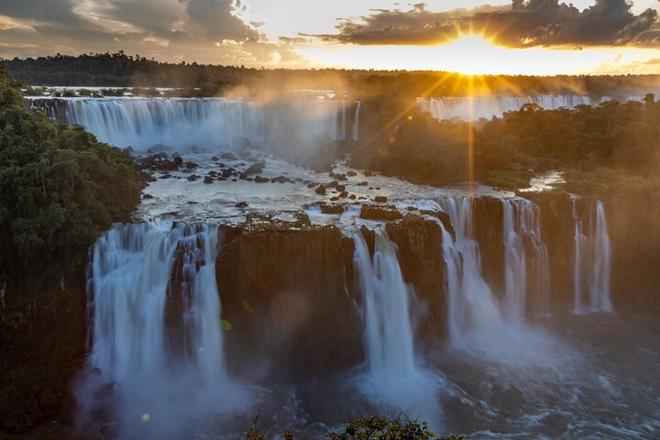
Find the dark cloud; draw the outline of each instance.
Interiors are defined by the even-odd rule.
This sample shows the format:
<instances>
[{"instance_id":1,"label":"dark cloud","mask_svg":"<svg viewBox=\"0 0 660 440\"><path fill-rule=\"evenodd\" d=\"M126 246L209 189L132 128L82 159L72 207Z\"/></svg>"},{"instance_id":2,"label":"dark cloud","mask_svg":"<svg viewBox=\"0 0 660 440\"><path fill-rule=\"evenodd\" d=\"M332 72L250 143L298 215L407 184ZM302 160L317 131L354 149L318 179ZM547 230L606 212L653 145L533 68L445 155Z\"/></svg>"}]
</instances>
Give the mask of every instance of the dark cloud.
<instances>
[{"instance_id":1,"label":"dark cloud","mask_svg":"<svg viewBox=\"0 0 660 440\"><path fill-rule=\"evenodd\" d=\"M23 56L32 56L59 52L63 53L98 52L122 50L160 59L191 60L213 63L259 65L269 64L273 62L293 63L301 60L285 42L270 43L256 25L244 22L239 15L246 8L243 0L0 0L0 18L5 17L0 28L0 57Z\"/></svg>"},{"instance_id":2,"label":"dark cloud","mask_svg":"<svg viewBox=\"0 0 660 440\"><path fill-rule=\"evenodd\" d=\"M513 0L510 7L494 7L486 6L470 10L458 10L446 12L434 12L427 10L423 3L413 5L411 10L373 10L370 15L355 18L341 19L337 27L339 32L334 35L319 35L323 39L362 45L387 44L434 44L449 41L464 33L476 33L490 36L501 44L513 47L554 46L566 45L575 46L618 46L623 45L660 46L660 25L657 11L649 9L637 15L631 12L632 4L624 0L596 0L592 6L581 11L571 4L561 3L557 0Z\"/></svg>"},{"instance_id":3,"label":"dark cloud","mask_svg":"<svg viewBox=\"0 0 660 440\"><path fill-rule=\"evenodd\" d=\"M18 1L6 0L0 1L0 15L27 20L51 24L68 25L82 25L86 23L82 20L73 11L74 5L71 0L22 0Z\"/></svg>"},{"instance_id":4,"label":"dark cloud","mask_svg":"<svg viewBox=\"0 0 660 440\"><path fill-rule=\"evenodd\" d=\"M236 41L247 40L257 40L260 36L256 29L248 25L235 15L236 12L241 12L245 7L242 1L228 0L188 0L186 4L186 9L193 25L197 26L207 37L214 39L230 39Z\"/></svg>"}]
</instances>

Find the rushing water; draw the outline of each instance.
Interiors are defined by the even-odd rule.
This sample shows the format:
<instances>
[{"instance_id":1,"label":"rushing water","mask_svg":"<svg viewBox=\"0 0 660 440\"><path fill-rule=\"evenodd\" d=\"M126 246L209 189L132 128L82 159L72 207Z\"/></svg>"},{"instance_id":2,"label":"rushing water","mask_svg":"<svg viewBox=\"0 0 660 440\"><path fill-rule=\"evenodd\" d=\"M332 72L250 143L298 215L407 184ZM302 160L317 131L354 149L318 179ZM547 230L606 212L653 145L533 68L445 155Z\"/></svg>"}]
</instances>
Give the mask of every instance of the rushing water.
<instances>
[{"instance_id":1,"label":"rushing water","mask_svg":"<svg viewBox=\"0 0 660 440\"><path fill-rule=\"evenodd\" d=\"M170 222L153 223L118 226L104 234L94 246L89 284L93 327L93 344L88 363L88 373L79 395L83 409L83 422L95 409L100 390L110 385L117 401L113 406L119 423L118 434L132 438L177 438L203 416L219 415L247 406L248 400L245 390L231 380L226 371L220 317L220 298L215 277L215 259L218 248L217 226L174 225Z\"/></svg>"},{"instance_id":2,"label":"rushing water","mask_svg":"<svg viewBox=\"0 0 660 440\"><path fill-rule=\"evenodd\" d=\"M325 137L335 141L359 138L360 102L325 100L294 97L289 100L260 103L239 99L217 98L60 98L52 100L34 99L32 105L45 107L51 118L70 125L80 125L96 135L99 140L121 147L131 147L140 152L156 145L163 145L181 149L195 147L212 151L247 144L262 146L292 143L310 144Z\"/></svg>"},{"instance_id":3,"label":"rushing water","mask_svg":"<svg viewBox=\"0 0 660 440\"><path fill-rule=\"evenodd\" d=\"M500 264L503 286L488 281L482 272L482 253L473 216L473 199L461 190L424 187L381 176L370 176L339 166L335 169L347 175L344 188L356 197L341 215L324 215L309 207L335 198L336 193L317 194L308 182L327 183L334 177L296 168L280 160L261 156L266 162L265 177L289 176L290 183L218 182L189 181L183 169L151 184L136 216L146 223L116 226L101 237L92 250L89 284L90 298L91 352L78 389L81 427L99 423L103 434L125 438L240 438L259 409L263 413L260 426L270 439L290 428L300 438L321 438L346 418L368 414L411 415L430 423L434 430L467 434L471 438L657 438L660 427L660 382L647 372L660 368L656 323L642 329L614 314L585 312L611 312L610 279L612 253L604 204L596 201L583 211L574 203L573 281L575 314L549 313L553 292L539 209L533 202L504 193L489 193L500 198L502 209L502 251ZM191 222L238 222L250 214L293 212L306 209L313 223L335 223L354 243L353 269L357 275L364 360L336 377L300 377L291 384L263 372L257 389L244 371L229 373L224 343L221 299L233 293L217 291L216 256L221 246L216 228ZM358 139L360 103L333 101L262 107L242 100L76 99L66 101L66 113L114 143L147 148L155 143L203 146L214 151L241 138L256 143L281 137L294 126L305 127L305 132L337 139ZM451 228L439 222L446 283L446 316L417 314L424 304L403 276L397 248L379 223L359 220L360 205L376 195L381 195L400 210L444 211L450 218ZM434 349L420 348L420 319L446 322L447 335L438 335ZM220 164L206 155L195 155L199 174L217 170ZM222 164L242 170L257 157L229 159ZM373 231L373 250L365 235L355 228L363 224ZM160 216L172 216L178 221L153 221Z\"/></svg>"},{"instance_id":4,"label":"rushing water","mask_svg":"<svg viewBox=\"0 0 660 440\"><path fill-rule=\"evenodd\" d=\"M465 121L476 120L483 118L501 117L507 112L517 111L527 104L534 104L548 110L555 110L561 108L573 109L580 105L596 105L611 98L593 99L588 96L574 95L547 95L525 96L501 96L450 97L434 98L419 98L417 102L420 109L431 114L435 118L439 120L446 120L457 119ZM642 100L641 96L628 96L625 100Z\"/></svg>"},{"instance_id":5,"label":"rushing water","mask_svg":"<svg viewBox=\"0 0 660 440\"><path fill-rule=\"evenodd\" d=\"M415 353L414 332L411 310L413 296L410 288L404 281L394 245L383 231L377 230L375 234L374 253L372 257L368 246L361 232L354 232L355 254L354 259L360 279L360 287L364 297L364 343L366 355L366 373L358 375L358 386L370 400L409 414L416 417L421 417L435 426L439 426L440 411L437 398L441 379L432 372L420 366L420 362Z\"/></svg>"},{"instance_id":6,"label":"rushing water","mask_svg":"<svg viewBox=\"0 0 660 440\"><path fill-rule=\"evenodd\" d=\"M502 199L504 219L503 223L504 227L503 233L505 249L505 300L507 312L510 319L520 321L524 320L527 302L531 303L533 307L533 313L539 316L550 316L550 286L549 259L547 249L541 238L540 210L534 203L524 199ZM530 295L532 300L527 301Z\"/></svg>"},{"instance_id":7,"label":"rushing water","mask_svg":"<svg viewBox=\"0 0 660 440\"><path fill-rule=\"evenodd\" d=\"M455 232L455 241L442 225L443 241L443 255L447 270L448 321L450 344L452 348L503 362L533 364L547 361L556 342L538 328L525 324L526 269L528 256L522 245L521 236L538 234L539 226L534 220L533 208L521 201L504 200L505 257L504 269L506 283L504 300L500 302L482 275L479 244L473 237L472 200L467 197L450 197L442 201L443 210L450 216ZM547 253L540 240L533 247L543 248L542 259L535 252L530 259L547 262Z\"/></svg>"},{"instance_id":8,"label":"rushing water","mask_svg":"<svg viewBox=\"0 0 660 440\"><path fill-rule=\"evenodd\" d=\"M595 313L601 312L608 313L612 312L613 308L610 296L611 246L607 225L605 210L603 203L599 201L595 202L586 222L589 231L585 230L585 220L580 218L576 206L576 198L572 196L573 210L573 215L575 223L573 258L574 266L574 312L579 314L588 312Z\"/></svg>"}]
</instances>

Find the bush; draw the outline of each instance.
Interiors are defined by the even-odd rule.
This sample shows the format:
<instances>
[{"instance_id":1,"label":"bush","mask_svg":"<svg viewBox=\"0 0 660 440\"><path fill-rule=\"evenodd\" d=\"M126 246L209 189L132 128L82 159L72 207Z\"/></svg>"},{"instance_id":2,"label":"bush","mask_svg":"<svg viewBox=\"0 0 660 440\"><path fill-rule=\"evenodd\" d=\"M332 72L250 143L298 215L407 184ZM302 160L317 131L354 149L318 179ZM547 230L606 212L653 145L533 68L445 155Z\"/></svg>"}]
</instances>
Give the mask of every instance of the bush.
<instances>
[{"instance_id":1,"label":"bush","mask_svg":"<svg viewBox=\"0 0 660 440\"><path fill-rule=\"evenodd\" d=\"M42 285L55 285L63 276L82 272L88 248L102 231L110 227L115 222L128 219L138 202L143 183L128 154L96 141L92 135L79 128L72 129L54 124L42 111L33 111L26 105L17 83L10 80L0 68L0 246L0 277L13 282L35 282Z\"/></svg>"}]
</instances>

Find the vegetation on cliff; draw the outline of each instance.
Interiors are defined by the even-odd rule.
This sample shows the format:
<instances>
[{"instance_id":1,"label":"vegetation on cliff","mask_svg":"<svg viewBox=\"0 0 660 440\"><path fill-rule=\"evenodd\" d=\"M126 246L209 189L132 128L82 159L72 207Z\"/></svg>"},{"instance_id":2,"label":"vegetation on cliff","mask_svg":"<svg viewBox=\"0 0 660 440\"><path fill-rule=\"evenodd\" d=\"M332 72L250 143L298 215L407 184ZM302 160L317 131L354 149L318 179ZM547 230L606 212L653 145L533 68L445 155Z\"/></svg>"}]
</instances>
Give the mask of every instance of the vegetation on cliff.
<instances>
[{"instance_id":1,"label":"vegetation on cliff","mask_svg":"<svg viewBox=\"0 0 660 440\"><path fill-rule=\"evenodd\" d=\"M100 233L114 222L126 219L138 203L143 181L127 154L99 142L90 134L79 128L71 129L52 123L43 112L31 110L24 101L19 88L0 67L0 247L0 281L36 283L42 285L57 285L65 274L80 273L85 263L88 248Z\"/></svg>"},{"instance_id":2,"label":"vegetation on cliff","mask_svg":"<svg viewBox=\"0 0 660 440\"><path fill-rule=\"evenodd\" d=\"M653 95L648 95L644 102L606 102L598 106L580 106L575 109L545 110L535 105L527 105L518 111L507 113L503 117L472 124L461 122L440 122L414 108L400 115L390 129L364 140L362 144L355 147L353 158L354 164L418 182L444 184L467 180L468 144L473 143L475 178L484 183L512 188L527 186L530 175L552 169L565 170L572 185L597 185L599 175L607 176L606 181L613 183L620 180L611 176L636 176L637 186L652 185L656 178L660 156L660 102L656 102ZM387 121L381 120L380 125L386 126Z\"/></svg>"}]
</instances>

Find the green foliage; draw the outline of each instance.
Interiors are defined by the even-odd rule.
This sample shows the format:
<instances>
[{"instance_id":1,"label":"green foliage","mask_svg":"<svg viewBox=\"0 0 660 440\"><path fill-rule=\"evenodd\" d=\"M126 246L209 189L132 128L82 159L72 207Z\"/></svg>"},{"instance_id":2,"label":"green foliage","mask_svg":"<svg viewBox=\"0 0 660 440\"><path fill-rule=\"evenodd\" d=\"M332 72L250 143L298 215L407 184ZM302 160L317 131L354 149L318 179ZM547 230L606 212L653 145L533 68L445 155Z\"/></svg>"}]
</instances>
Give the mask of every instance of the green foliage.
<instances>
[{"instance_id":1,"label":"green foliage","mask_svg":"<svg viewBox=\"0 0 660 440\"><path fill-rule=\"evenodd\" d=\"M139 200L142 180L127 154L96 141L94 137L80 128L71 129L51 123L43 112L31 110L25 103L18 87L0 70L0 241L2 248L0 255L0 278L8 278L13 281L38 281L47 284L55 284L65 274L79 272L84 265L88 248L102 231L110 227L113 222L127 219Z\"/></svg>"},{"instance_id":2,"label":"green foliage","mask_svg":"<svg viewBox=\"0 0 660 440\"><path fill-rule=\"evenodd\" d=\"M450 440L454 439L458 440L458 437L439 437L430 431L425 423L421 423L405 417L394 419L370 416L349 421L345 426L343 432L329 434L329 440L439 440L443 439Z\"/></svg>"},{"instance_id":3,"label":"green foliage","mask_svg":"<svg viewBox=\"0 0 660 440\"><path fill-rule=\"evenodd\" d=\"M368 137L351 153L354 166L378 170L384 174L399 176L418 183L447 184L464 182L467 178L468 148L472 144L474 178L483 183L510 189L526 187L532 174L554 169L587 173L603 168L617 170L620 174L651 177L657 174L660 161L660 104L651 94L642 102L606 102L598 106L581 106L574 110L564 109L548 111L531 104L515 112L507 113L503 117L477 123L472 127L464 122L439 122L417 110L401 114L392 122L386 119L371 122L372 126L386 127L378 135Z\"/></svg>"},{"instance_id":4,"label":"green foliage","mask_svg":"<svg viewBox=\"0 0 660 440\"><path fill-rule=\"evenodd\" d=\"M384 417L368 416L352 420L346 423L342 431L329 433L327 437L330 440L460 440L464 437L451 436L447 437L438 436L429 430L426 424L406 417L400 417L393 419ZM246 434L245 440L263 440L264 437L257 427L259 414L255 418L251 427ZM294 440L294 435L289 431L285 431L282 436L286 440Z\"/></svg>"}]
</instances>

